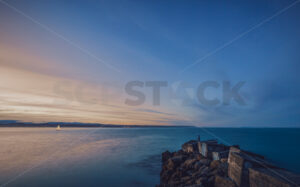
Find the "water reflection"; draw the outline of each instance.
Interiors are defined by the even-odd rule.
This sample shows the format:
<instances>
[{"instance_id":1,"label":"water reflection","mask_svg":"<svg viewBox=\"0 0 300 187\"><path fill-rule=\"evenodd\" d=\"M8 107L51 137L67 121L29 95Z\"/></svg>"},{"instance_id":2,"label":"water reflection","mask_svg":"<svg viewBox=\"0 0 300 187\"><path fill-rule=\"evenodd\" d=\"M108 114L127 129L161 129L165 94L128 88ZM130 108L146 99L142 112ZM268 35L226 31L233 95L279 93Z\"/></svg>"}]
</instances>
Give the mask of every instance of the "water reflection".
<instances>
[{"instance_id":1,"label":"water reflection","mask_svg":"<svg viewBox=\"0 0 300 187\"><path fill-rule=\"evenodd\" d=\"M1 146L0 155L0 164L1 182L9 179L27 170L36 170L36 168L52 169L55 168L59 169L61 166L70 167L75 164L84 164L96 158L98 160L102 158L107 157L113 152L115 147L119 146L120 142L126 143L126 139L122 138L117 138L109 139L106 137L92 135L99 129L65 129L59 132L52 128L0 128L0 148ZM35 171L27 171L31 173Z\"/></svg>"},{"instance_id":2,"label":"water reflection","mask_svg":"<svg viewBox=\"0 0 300 187\"><path fill-rule=\"evenodd\" d=\"M0 184L3 184L17 176L24 171L28 171L8 184L8 186L105 186L154 186L159 183L160 159L161 153L167 149L171 151L179 149L182 143L192 138L196 138L199 133L203 139L213 138L199 128L101 128L97 129L87 128L65 128L61 131L56 131L55 128L0 128ZM288 168L298 172L300 169L300 163L296 161L300 155L300 151L294 149L300 140L300 129L232 129L219 128L209 130L228 142L235 144L239 144L245 149L262 154L276 162L280 166ZM284 156L278 153L278 146L280 146L281 152L285 154Z\"/></svg>"}]
</instances>

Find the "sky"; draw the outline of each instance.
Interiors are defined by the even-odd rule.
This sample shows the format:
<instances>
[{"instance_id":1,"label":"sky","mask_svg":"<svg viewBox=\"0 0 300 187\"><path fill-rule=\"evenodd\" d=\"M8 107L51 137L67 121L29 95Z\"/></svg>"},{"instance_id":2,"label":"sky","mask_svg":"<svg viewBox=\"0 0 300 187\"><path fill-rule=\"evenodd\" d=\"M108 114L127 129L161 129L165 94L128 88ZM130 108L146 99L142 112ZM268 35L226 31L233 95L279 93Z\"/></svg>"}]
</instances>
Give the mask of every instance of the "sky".
<instances>
[{"instance_id":1,"label":"sky","mask_svg":"<svg viewBox=\"0 0 300 187\"><path fill-rule=\"evenodd\" d=\"M130 1L124 0L100 1L10 0L0 0L0 120L17 120L29 122L72 122L141 125L183 125L229 127L300 127L300 80L299 75L300 61L300 2L292 0L240 1ZM245 102L243 106L232 97L229 104L224 105L224 81L229 82L231 88L240 82L245 82L237 92ZM145 101L137 105L129 105L125 100L137 100L137 96L127 92L125 87L133 81L140 81L144 86L132 88L145 96ZM199 87L208 81L212 81L220 87L206 87L204 95L207 100L218 99L219 103L213 106L203 103L198 96ZM146 84L150 81L159 81L168 84L160 88L160 105L153 105L153 89Z\"/></svg>"}]
</instances>

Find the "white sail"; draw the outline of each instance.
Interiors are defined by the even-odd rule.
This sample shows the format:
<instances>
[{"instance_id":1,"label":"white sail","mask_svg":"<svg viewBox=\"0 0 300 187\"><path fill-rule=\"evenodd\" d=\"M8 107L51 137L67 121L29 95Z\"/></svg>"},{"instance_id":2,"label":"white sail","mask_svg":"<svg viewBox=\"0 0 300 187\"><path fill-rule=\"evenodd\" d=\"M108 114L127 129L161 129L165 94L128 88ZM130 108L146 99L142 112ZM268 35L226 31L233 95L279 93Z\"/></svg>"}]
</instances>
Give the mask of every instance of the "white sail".
<instances>
[{"instance_id":1,"label":"white sail","mask_svg":"<svg viewBox=\"0 0 300 187\"><path fill-rule=\"evenodd\" d=\"M60 130L61 130L60 125L58 125L56 129L57 131Z\"/></svg>"}]
</instances>

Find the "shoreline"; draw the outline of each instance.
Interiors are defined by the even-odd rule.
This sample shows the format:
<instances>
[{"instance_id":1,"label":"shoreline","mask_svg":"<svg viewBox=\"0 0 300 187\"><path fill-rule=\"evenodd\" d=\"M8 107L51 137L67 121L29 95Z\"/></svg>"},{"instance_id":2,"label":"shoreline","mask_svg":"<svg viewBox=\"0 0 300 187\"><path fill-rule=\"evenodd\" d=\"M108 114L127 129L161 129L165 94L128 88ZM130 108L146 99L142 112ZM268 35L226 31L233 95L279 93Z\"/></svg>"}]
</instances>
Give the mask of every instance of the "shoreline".
<instances>
[{"instance_id":1,"label":"shoreline","mask_svg":"<svg viewBox=\"0 0 300 187\"><path fill-rule=\"evenodd\" d=\"M49 127L53 128L58 126L59 125L64 128L183 128L194 127L192 126L172 126L152 125L119 125L105 124L101 124L81 123L74 123L54 122L52 123L9 123L1 124L0 122L0 128L4 128L2 127L9 128L28 128L26 127L35 128L40 128Z\"/></svg>"}]
</instances>

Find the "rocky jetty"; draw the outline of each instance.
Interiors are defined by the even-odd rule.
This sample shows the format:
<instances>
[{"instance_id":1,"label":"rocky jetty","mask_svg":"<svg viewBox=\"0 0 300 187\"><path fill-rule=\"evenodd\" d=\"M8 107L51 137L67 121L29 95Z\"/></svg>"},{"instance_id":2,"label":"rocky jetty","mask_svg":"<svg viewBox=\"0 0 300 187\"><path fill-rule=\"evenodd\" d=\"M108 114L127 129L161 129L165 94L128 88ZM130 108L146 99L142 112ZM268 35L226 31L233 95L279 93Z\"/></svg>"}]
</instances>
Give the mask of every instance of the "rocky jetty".
<instances>
[{"instance_id":1,"label":"rocky jetty","mask_svg":"<svg viewBox=\"0 0 300 187\"><path fill-rule=\"evenodd\" d=\"M257 154L242 150L237 145L231 146L220 144L215 140L210 140L203 141L197 140L192 140L183 144L181 150L174 152L165 151L162 155L162 169L160 175L160 183L157 187L183 187L187 186L192 187L270 187L282 187L299 186L300 182L300 176L286 170L278 167L270 163L262 156Z\"/></svg>"}]
</instances>

